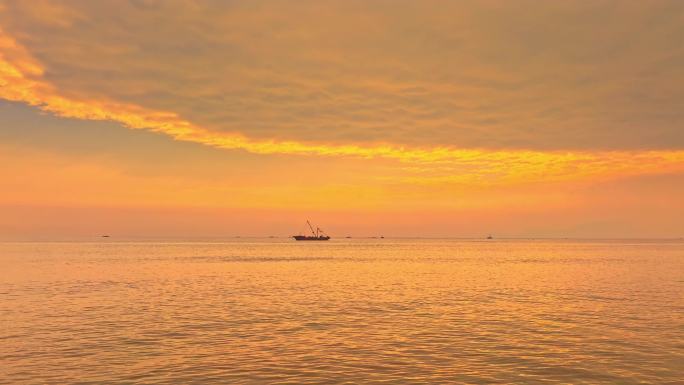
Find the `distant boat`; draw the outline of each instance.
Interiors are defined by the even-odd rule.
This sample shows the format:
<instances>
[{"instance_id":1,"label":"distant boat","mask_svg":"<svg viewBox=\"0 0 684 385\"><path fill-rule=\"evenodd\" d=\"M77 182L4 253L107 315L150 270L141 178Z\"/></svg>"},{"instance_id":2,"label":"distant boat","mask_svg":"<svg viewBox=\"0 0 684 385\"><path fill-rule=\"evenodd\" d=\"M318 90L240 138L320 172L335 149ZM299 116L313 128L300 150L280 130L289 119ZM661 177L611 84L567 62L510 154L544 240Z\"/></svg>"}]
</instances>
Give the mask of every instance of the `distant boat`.
<instances>
[{"instance_id":1,"label":"distant boat","mask_svg":"<svg viewBox=\"0 0 684 385\"><path fill-rule=\"evenodd\" d=\"M310 222L307 219L307 224L309 227L312 235L296 235L292 237L298 241L326 241L331 238L323 232L323 230L318 227L314 230L314 229Z\"/></svg>"},{"instance_id":2,"label":"distant boat","mask_svg":"<svg viewBox=\"0 0 684 385\"><path fill-rule=\"evenodd\" d=\"M101 235L102 238L108 238L111 236L107 235Z\"/></svg>"},{"instance_id":3,"label":"distant boat","mask_svg":"<svg viewBox=\"0 0 684 385\"><path fill-rule=\"evenodd\" d=\"M493 236L491 235L487 235L489 236L485 239L493 239Z\"/></svg>"}]
</instances>

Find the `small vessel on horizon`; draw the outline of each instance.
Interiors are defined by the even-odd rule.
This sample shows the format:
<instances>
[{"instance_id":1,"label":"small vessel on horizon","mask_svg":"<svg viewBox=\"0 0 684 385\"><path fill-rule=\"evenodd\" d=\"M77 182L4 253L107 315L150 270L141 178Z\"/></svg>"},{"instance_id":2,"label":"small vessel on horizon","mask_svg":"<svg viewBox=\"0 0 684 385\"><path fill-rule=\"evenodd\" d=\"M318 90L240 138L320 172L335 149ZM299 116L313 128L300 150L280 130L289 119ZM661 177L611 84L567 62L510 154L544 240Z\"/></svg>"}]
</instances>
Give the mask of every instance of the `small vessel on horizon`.
<instances>
[{"instance_id":1,"label":"small vessel on horizon","mask_svg":"<svg viewBox=\"0 0 684 385\"><path fill-rule=\"evenodd\" d=\"M294 235L293 238L298 241L327 241L331 237L324 233L323 230L316 226L316 231L307 219L307 225L308 225L312 235Z\"/></svg>"}]
</instances>

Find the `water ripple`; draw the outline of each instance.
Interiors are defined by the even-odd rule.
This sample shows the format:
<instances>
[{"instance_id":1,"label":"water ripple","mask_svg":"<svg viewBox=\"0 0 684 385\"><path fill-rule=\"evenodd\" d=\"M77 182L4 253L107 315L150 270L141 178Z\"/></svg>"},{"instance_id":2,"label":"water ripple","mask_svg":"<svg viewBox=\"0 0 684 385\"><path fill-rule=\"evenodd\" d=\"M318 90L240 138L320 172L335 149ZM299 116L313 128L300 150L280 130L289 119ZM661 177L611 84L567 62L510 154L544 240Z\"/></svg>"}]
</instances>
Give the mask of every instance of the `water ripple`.
<instances>
[{"instance_id":1,"label":"water ripple","mask_svg":"<svg viewBox=\"0 0 684 385\"><path fill-rule=\"evenodd\" d=\"M252 243L0 244L0 346L0 384L99 384L103 383L188 384L224 383L249 384L376 384L401 383L526 384L680 384L684 374L684 280L684 243L499 241L494 243L433 240L417 240L376 244L332 243L310 247L293 243Z\"/></svg>"}]
</instances>

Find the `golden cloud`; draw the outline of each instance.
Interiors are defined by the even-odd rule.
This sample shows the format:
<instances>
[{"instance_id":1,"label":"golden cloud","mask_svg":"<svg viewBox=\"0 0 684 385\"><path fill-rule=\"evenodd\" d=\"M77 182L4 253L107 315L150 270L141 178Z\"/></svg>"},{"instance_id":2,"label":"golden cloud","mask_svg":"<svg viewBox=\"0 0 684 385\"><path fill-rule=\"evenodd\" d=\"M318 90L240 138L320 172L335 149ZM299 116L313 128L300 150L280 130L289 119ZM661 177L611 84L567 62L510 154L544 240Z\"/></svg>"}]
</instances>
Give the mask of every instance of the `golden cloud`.
<instances>
[{"instance_id":1,"label":"golden cloud","mask_svg":"<svg viewBox=\"0 0 684 385\"><path fill-rule=\"evenodd\" d=\"M115 121L131 129L142 129L162 133L176 140L192 142L223 149L243 150L258 154L286 154L290 155L352 157L368 159L377 158L388 159L411 165L407 176L402 177L402 181L414 183L515 183L544 180L573 180L598 176L609 177L651 174L684 170L684 151L677 150L661 151L544 151L516 150L462 149L447 146L433 147L418 147L396 144L366 145L324 143L310 143L298 141L253 139L242 134L213 131L184 119L175 112L153 110L141 106L102 99L86 99L67 96L45 79L43 66L18 42L0 29L0 98L28 104L61 117L91 120Z\"/></svg>"}]
</instances>

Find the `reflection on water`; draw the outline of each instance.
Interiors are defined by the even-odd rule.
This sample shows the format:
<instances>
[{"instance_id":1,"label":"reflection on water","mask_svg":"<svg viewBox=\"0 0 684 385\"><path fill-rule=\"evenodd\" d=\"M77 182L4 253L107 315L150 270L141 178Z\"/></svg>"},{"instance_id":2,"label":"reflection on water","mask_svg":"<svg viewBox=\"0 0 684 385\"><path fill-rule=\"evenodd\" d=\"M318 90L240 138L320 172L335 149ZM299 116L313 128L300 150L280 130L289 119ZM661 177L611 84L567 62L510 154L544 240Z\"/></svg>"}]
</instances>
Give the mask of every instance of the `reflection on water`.
<instances>
[{"instance_id":1,"label":"reflection on water","mask_svg":"<svg viewBox=\"0 0 684 385\"><path fill-rule=\"evenodd\" d=\"M680 384L684 376L684 243L661 241L562 241L349 240L310 244L274 239L223 242L53 243L3 243L0 251L0 383L251 383L493 383Z\"/></svg>"}]
</instances>

